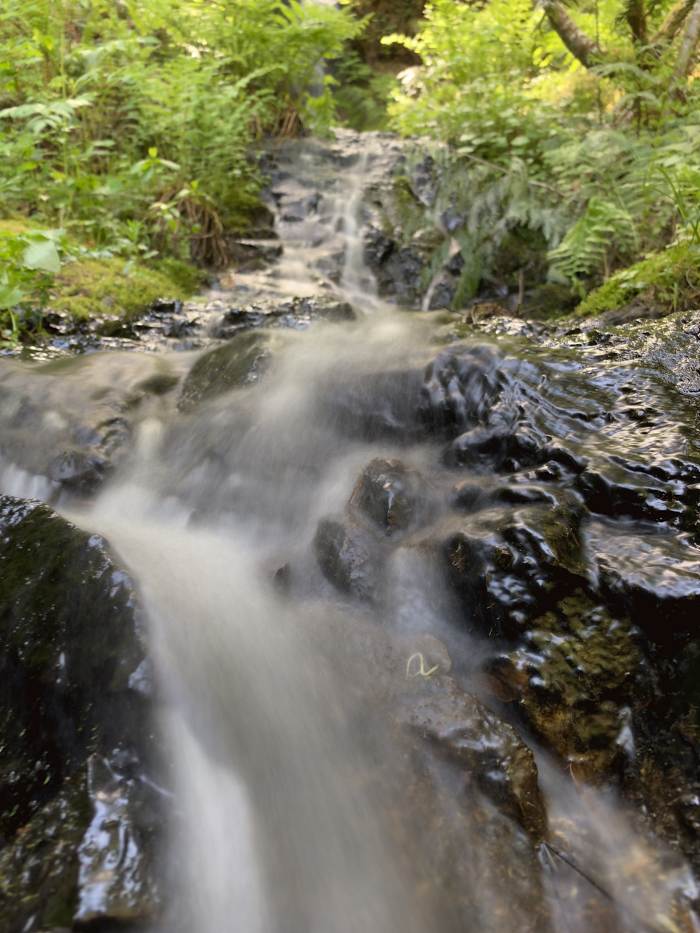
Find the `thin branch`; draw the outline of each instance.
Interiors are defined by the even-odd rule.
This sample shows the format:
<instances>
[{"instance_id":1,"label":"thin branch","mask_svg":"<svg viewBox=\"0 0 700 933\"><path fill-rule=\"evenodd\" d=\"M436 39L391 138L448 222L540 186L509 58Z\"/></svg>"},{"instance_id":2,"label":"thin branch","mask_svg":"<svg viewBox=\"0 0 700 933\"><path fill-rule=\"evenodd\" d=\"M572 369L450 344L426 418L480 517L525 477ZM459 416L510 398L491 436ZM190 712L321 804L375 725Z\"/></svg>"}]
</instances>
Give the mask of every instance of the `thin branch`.
<instances>
[{"instance_id":1,"label":"thin branch","mask_svg":"<svg viewBox=\"0 0 700 933\"><path fill-rule=\"evenodd\" d=\"M570 53L582 63L585 67L589 67L599 61L601 56L601 50L597 42L580 29L559 0L542 0L542 5L551 26L555 30Z\"/></svg>"}]
</instances>

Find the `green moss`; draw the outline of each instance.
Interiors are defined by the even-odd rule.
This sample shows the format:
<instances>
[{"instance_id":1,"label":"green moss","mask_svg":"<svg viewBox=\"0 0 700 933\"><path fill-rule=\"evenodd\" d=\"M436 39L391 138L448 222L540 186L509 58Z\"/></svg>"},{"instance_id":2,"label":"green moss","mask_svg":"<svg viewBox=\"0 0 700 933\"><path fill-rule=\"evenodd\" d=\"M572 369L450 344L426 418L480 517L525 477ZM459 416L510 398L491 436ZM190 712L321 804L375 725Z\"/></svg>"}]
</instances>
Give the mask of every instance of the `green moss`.
<instances>
[{"instance_id":1,"label":"green moss","mask_svg":"<svg viewBox=\"0 0 700 933\"><path fill-rule=\"evenodd\" d=\"M629 620L612 617L605 608L594 603L580 590L562 600L555 609L535 620L527 634L526 644L499 661L502 665L498 675L512 688L530 725L584 779L598 779L609 773L622 752L619 742L620 731L624 724L624 709L630 702L635 683L634 673L640 666L639 650Z\"/></svg>"},{"instance_id":2,"label":"green moss","mask_svg":"<svg viewBox=\"0 0 700 933\"><path fill-rule=\"evenodd\" d=\"M10 217L8 218L0 218L0 235L6 235L15 236L24 234L39 229L45 229L31 223L28 219L19 217Z\"/></svg>"},{"instance_id":3,"label":"green moss","mask_svg":"<svg viewBox=\"0 0 700 933\"><path fill-rule=\"evenodd\" d=\"M167 277L185 293L189 295L197 291L206 281L206 273L201 269L181 260L173 258L164 258L155 263L155 269L162 275Z\"/></svg>"},{"instance_id":4,"label":"green moss","mask_svg":"<svg viewBox=\"0 0 700 933\"><path fill-rule=\"evenodd\" d=\"M405 175L397 175L392 182L391 195L386 204L383 220L383 230L386 235L394 237L400 232L400 239L403 246L410 243L414 235L426 225L426 213L425 209L416 198L411 188L410 179Z\"/></svg>"},{"instance_id":5,"label":"green moss","mask_svg":"<svg viewBox=\"0 0 700 933\"><path fill-rule=\"evenodd\" d=\"M632 304L651 306L669 313L697 306L700 302L700 246L692 243L679 243L659 252L650 254L639 262L617 273L601 286L590 293L573 313L577 317L594 316L605 312L618 310Z\"/></svg>"},{"instance_id":6,"label":"green moss","mask_svg":"<svg viewBox=\"0 0 700 933\"><path fill-rule=\"evenodd\" d=\"M196 270L174 260L166 260L154 267L118 258L80 260L66 263L54 281L50 296L50 305L58 310L65 311L80 319L104 315L116 316L126 319L134 318L144 311L160 298L183 299L193 292L201 279Z\"/></svg>"}]
</instances>

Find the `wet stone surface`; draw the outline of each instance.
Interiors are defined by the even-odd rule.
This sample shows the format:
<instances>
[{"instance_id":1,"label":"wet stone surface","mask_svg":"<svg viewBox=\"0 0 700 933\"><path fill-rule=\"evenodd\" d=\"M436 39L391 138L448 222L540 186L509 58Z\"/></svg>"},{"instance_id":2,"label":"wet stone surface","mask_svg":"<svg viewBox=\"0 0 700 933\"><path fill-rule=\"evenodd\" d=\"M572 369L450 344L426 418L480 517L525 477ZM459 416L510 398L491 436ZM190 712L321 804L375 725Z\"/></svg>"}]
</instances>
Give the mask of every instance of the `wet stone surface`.
<instances>
[{"instance_id":1,"label":"wet stone surface","mask_svg":"<svg viewBox=\"0 0 700 933\"><path fill-rule=\"evenodd\" d=\"M0 925L3 929L29 931L86 920L145 922L157 909L155 845L163 804L146 779L154 739L148 727L151 685L135 591L129 577L115 565L103 539L85 534L41 504L0 497L0 626L2 750L0 769Z\"/></svg>"}]
</instances>

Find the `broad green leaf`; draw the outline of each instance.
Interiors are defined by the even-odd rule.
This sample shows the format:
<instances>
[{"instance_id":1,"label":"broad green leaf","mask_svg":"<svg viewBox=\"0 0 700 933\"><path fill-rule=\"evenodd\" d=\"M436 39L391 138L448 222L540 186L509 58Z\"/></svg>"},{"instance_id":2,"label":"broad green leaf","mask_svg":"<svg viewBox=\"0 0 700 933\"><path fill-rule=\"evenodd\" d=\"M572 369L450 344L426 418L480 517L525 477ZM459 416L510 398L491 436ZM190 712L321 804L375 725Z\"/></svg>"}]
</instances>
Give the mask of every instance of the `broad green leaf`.
<instances>
[{"instance_id":1,"label":"broad green leaf","mask_svg":"<svg viewBox=\"0 0 700 933\"><path fill-rule=\"evenodd\" d=\"M25 298L25 293L18 286L6 285L0 284L0 310L6 310L16 306Z\"/></svg>"},{"instance_id":2,"label":"broad green leaf","mask_svg":"<svg viewBox=\"0 0 700 933\"><path fill-rule=\"evenodd\" d=\"M23 265L28 269L55 274L60 271L60 259L55 245L53 241L49 239L42 239L29 244L25 250L22 259Z\"/></svg>"}]
</instances>

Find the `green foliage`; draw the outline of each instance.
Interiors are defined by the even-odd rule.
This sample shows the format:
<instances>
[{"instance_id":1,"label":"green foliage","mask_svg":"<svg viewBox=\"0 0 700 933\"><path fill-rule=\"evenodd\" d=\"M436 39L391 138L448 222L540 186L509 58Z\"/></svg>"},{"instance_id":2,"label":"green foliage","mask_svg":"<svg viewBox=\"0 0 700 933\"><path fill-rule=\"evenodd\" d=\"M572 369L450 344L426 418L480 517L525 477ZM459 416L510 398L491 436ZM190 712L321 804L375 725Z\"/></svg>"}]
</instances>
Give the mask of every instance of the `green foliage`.
<instances>
[{"instance_id":1,"label":"green foliage","mask_svg":"<svg viewBox=\"0 0 700 933\"><path fill-rule=\"evenodd\" d=\"M82 259L151 261L161 256L215 266L227 263L226 234L244 230L259 201L260 178L252 153L261 134L309 129L326 130L336 118L333 78L321 79L323 61L337 58L364 26L346 10L299 0L96 0L5 0L0 8L0 202L6 215L31 217L33 225L63 228ZM5 305L41 295L35 271L22 260L23 243L4 242L2 285Z\"/></svg>"},{"instance_id":2,"label":"green foliage","mask_svg":"<svg viewBox=\"0 0 700 933\"><path fill-rule=\"evenodd\" d=\"M33 305L46 296L50 285L61 266L57 245L58 235L55 231L13 230L0 227L0 346L17 341ZM19 311L19 306L26 303L28 308Z\"/></svg>"},{"instance_id":3,"label":"green foliage","mask_svg":"<svg viewBox=\"0 0 700 933\"><path fill-rule=\"evenodd\" d=\"M590 293L577 308L576 315L582 317L593 316L604 312L617 310L633 303L656 309L675 311L697 307L700 300L700 248L696 242L683 242L670 246L665 250L650 254L642 260L618 272L602 285Z\"/></svg>"},{"instance_id":4,"label":"green foliage","mask_svg":"<svg viewBox=\"0 0 700 933\"><path fill-rule=\"evenodd\" d=\"M422 67L404 72L402 85L395 95L391 113L398 128L406 134L428 135L457 144L486 158L502 155L513 146L527 150L532 138L549 129L541 111L528 96L523 77L533 79L537 72L536 60L543 55L534 29L537 18L530 0L495 0L483 5L460 4L452 0L437 0L427 5L425 23L416 37L388 36L383 42L398 44L420 56Z\"/></svg>"},{"instance_id":5,"label":"green foliage","mask_svg":"<svg viewBox=\"0 0 700 933\"><path fill-rule=\"evenodd\" d=\"M582 291L660 245L700 239L700 99L696 85L674 77L674 64L680 39L653 48L634 32L622 0L565 4L576 25L595 38L603 51L587 70L575 59L540 8L529 0L496 0L475 4L449 0L432 0L416 36L387 36L384 43L398 45L418 56L419 65L405 70L391 98L390 113L393 125L405 135L427 137L449 145L449 179L463 178L453 191L452 207L469 219L460 237L468 264L463 276L472 292L481 281L498 280L501 245L513 230L530 232L533 244L538 238L553 281L564 281ZM647 34L652 36L673 4L664 0L647 4Z\"/></svg>"},{"instance_id":6,"label":"green foliage","mask_svg":"<svg viewBox=\"0 0 700 933\"><path fill-rule=\"evenodd\" d=\"M564 281L577 282L596 273L608 260L612 243L618 252L627 255L633 254L637 243L637 237L634 219L626 209L609 200L594 196L589 200L584 212L568 231L560 245L550 253L552 277L561 277Z\"/></svg>"}]
</instances>

